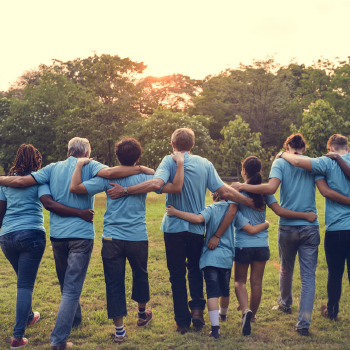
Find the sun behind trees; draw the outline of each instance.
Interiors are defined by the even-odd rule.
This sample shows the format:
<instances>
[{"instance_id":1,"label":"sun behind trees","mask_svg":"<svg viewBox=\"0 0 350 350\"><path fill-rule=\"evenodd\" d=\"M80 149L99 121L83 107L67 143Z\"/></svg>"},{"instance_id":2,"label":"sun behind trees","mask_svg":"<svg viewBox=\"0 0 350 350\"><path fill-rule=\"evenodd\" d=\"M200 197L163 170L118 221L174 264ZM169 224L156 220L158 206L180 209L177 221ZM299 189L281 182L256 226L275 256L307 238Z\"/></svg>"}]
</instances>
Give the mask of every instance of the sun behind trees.
<instances>
[{"instance_id":1,"label":"sun behind trees","mask_svg":"<svg viewBox=\"0 0 350 350\"><path fill-rule=\"evenodd\" d=\"M271 162L270 157L290 132L290 128L303 132L309 144L312 155L320 155L321 150L314 145L315 134L319 138L323 132L316 126L321 124L326 138L334 132L349 134L348 122L350 113L350 61L331 62L323 59L308 67L293 62L286 67L279 65L271 58L261 61L255 61L250 65L241 65L236 69L228 69L215 76L209 76L202 80L195 80L181 74L162 77L145 77L143 73L147 66L142 62L135 62L127 58L103 54L95 56L66 62L54 60L51 66L42 65L37 69L24 73L8 91L3 93L0 99L0 135L1 139L0 164L7 173L18 146L23 143L30 143L42 151L43 165L63 158L67 141L77 135L88 138L93 146L95 159L109 165L115 165L112 145L124 135L144 138L145 152L141 161L147 166L157 166L157 160L151 156L152 147L168 151L169 145L163 142L175 128L187 125L195 128L196 135L203 134L202 146L199 138L193 153L208 156L223 175L236 175L236 167L231 164L236 161L226 152L222 152L225 142L223 129L231 122L237 123L237 114L261 143L259 147L246 144L247 149L255 148L248 154L264 155L264 175L268 173ZM322 112L314 113L315 108ZM321 99L326 102L315 102ZM254 137L253 143L258 144Z\"/></svg>"}]
</instances>

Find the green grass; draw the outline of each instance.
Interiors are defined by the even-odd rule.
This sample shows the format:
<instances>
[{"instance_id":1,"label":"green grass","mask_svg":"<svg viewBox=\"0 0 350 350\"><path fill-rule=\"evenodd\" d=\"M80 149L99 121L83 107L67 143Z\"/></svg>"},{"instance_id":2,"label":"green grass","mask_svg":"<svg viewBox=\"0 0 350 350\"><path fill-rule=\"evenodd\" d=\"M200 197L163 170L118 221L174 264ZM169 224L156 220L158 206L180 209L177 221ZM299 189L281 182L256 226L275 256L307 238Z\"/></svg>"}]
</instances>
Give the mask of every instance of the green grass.
<instances>
[{"instance_id":1,"label":"green grass","mask_svg":"<svg viewBox=\"0 0 350 350\"><path fill-rule=\"evenodd\" d=\"M136 329L136 303L131 300L131 270L127 264L126 287L128 314L124 321L128 336L127 341L121 345L115 344L110 337L114 329L111 320L107 320L105 287L102 263L100 254L102 242L103 215L105 208L105 195L97 195L95 207L95 221L96 235L95 244L81 299L83 311L83 322L81 326L73 330L69 338L75 345L76 349L139 349L263 349L350 349L349 320L350 293L346 271L344 275L343 290L340 308L340 322L332 322L320 316L320 306L327 301L326 287L327 269L323 247L324 227L324 200L318 192L317 201L320 218L321 241L316 278L316 293L314 309L309 337L302 337L296 334L294 327L297 320L300 292L299 263L295 267L293 291L294 303L291 315L286 315L278 311L270 311L275 304L279 293L278 283L279 265L277 242L278 219L268 208L267 219L270 223L270 241L271 259L267 262L263 286L263 295L258 315L258 322L253 325L251 337L243 337L240 332L240 312L236 311L237 303L234 293L233 277L231 281L231 302L228 315L228 321L221 326L221 337L217 342L208 337L210 327L209 316L205 313L206 325L201 331L191 330L187 335L181 335L175 331L171 289L166 264L163 234L159 229L164 210L164 195L149 194L147 201L147 223L150 241L149 260L149 272L151 295L149 306L153 309L154 319L146 329ZM45 253L39 269L33 296L33 309L41 312L41 319L36 325L26 330L26 337L30 340L26 349L50 349L50 334L54 326L60 300L60 293L49 236L48 213L44 212L48 239ZM0 252L0 308L1 312L0 331L0 349L10 348L4 341L6 336L11 335L15 317L16 295L16 276L4 255ZM211 199L207 195L207 204L211 204Z\"/></svg>"}]
</instances>

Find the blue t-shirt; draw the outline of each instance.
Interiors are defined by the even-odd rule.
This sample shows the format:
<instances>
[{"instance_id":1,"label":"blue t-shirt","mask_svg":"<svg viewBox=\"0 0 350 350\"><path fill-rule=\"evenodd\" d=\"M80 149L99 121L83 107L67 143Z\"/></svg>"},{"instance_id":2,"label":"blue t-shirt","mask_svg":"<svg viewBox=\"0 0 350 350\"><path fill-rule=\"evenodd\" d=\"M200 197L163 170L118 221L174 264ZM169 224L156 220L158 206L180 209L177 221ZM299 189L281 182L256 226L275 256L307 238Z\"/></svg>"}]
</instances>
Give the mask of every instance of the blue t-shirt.
<instances>
[{"instance_id":1,"label":"blue t-shirt","mask_svg":"<svg viewBox=\"0 0 350 350\"><path fill-rule=\"evenodd\" d=\"M241 229L236 228L235 233L235 247L243 248L244 247L269 247L268 228L256 234L251 234ZM260 224L265 222L266 216L266 209L261 212L253 209L243 204L238 204L238 209L241 214L248 219L251 225L255 225ZM274 195L264 195L263 199L268 206L277 201ZM249 197L248 193L242 190L241 194L247 197Z\"/></svg>"},{"instance_id":2,"label":"blue t-shirt","mask_svg":"<svg viewBox=\"0 0 350 350\"><path fill-rule=\"evenodd\" d=\"M310 158L312 169L311 173L316 174L316 181L320 179L325 178L329 187L333 190L345 196L350 197L350 180L347 179L337 162L327 157L321 157L317 158ZM326 197L325 213L325 217L326 231L350 230L350 206L338 203L327 198ZM347 153L341 157L350 165L350 154Z\"/></svg>"},{"instance_id":3,"label":"blue t-shirt","mask_svg":"<svg viewBox=\"0 0 350 350\"><path fill-rule=\"evenodd\" d=\"M280 203L281 207L294 211L303 212L313 212L317 214L315 195L316 194L315 175L306 170L292 165L284 159L280 158L273 162L269 177L270 178L277 178L281 181L280 190ZM304 219L290 219L279 217L279 225L293 226L312 225L319 225L318 219L312 223ZM308 158L303 156L301 157Z\"/></svg>"},{"instance_id":4,"label":"blue t-shirt","mask_svg":"<svg viewBox=\"0 0 350 350\"><path fill-rule=\"evenodd\" d=\"M64 161L53 163L34 173L32 175L38 184L49 184L52 196L55 201L68 206L80 209L93 209L94 203L94 196L87 194L75 194L70 192L70 187L71 179L77 163L77 158L71 156ZM71 216L63 217L51 212L50 215L50 236L57 239L66 238L71 238L94 239L95 234L93 222L88 222L78 217ZM100 170L107 166L95 161L91 161L82 168L82 180L87 181L96 175Z\"/></svg>"},{"instance_id":5,"label":"blue t-shirt","mask_svg":"<svg viewBox=\"0 0 350 350\"><path fill-rule=\"evenodd\" d=\"M198 214L205 208L205 198L207 187L212 193L224 185L211 162L204 158L184 152L184 181L181 193L175 194L166 194L166 207L172 204L177 210ZM174 216L168 216L165 212L161 227L162 232L174 233L186 231L198 234L204 234L205 229L204 225L193 224ZM173 182L177 167L175 162L170 155L164 158L155 173L154 178L158 178L163 180L165 184L168 182Z\"/></svg>"},{"instance_id":6,"label":"blue t-shirt","mask_svg":"<svg viewBox=\"0 0 350 350\"><path fill-rule=\"evenodd\" d=\"M217 246L214 250L210 250L206 245L216 232L228 210L230 204L237 204L233 202L220 201L208 206L199 213L205 218L206 232L205 241L204 243L200 260L200 270L207 266L210 266L222 268L231 269L235 255L234 234L234 225L240 229L249 223L249 219L245 218L238 210L231 224L222 235Z\"/></svg>"},{"instance_id":7,"label":"blue t-shirt","mask_svg":"<svg viewBox=\"0 0 350 350\"><path fill-rule=\"evenodd\" d=\"M107 208L104 217L103 237L109 237L115 239L131 241L147 241L148 239L145 214L146 212L146 193L125 196L112 201L107 194ZM89 194L92 196L100 192L106 191L113 187L109 184L110 182L117 183L125 188L152 179L153 175L138 174L123 178L110 180L99 177L98 176L90 180L82 182Z\"/></svg>"},{"instance_id":8,"label":"blue t-shirt","mask_svg":"<svg viewBox=\"0 0 350 350\"><path fill-rule=\"evenodd\" d=\"M47 194L51 196L50 187L47 184L43 185L35 185L19 188L15 188L4 186L0 187L0 200L8 202L5 215L3 219L0 235L1 236L11 232L32 229L40 230L45 232L42 205L39 199L42 196Z\"/></svg>"}]
</instances>

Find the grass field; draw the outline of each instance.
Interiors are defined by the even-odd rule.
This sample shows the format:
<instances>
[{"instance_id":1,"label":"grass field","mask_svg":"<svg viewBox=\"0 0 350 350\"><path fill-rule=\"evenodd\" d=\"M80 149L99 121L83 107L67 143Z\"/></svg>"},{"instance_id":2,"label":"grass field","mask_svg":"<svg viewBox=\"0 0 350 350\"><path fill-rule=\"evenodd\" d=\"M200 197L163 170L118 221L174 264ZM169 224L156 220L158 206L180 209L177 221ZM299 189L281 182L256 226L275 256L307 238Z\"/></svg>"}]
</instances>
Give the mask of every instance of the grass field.
<instances>
[{"instance_id":1,"label":"grass field","mask_svg":"<svg viewBox=\"0 0 350 350\"><path fill-rule=\"evenodd\" d=\"M263 286L263 295L258 315L258 321L253 326L251 336L243 337L240 332L241 311L236 311L237 303L234 293L233 277L231 281L231 302L228 315L228 321L221 326L221 338L217 341L209 338L210 324L207 311L205 315L206 324L200 332L193 329L185 335L181 335L175 331L171 289L166 265L163 235L159 229L164 209L164 196L151 193L147 200L147 223L150 243L149 260L149 272L151 295L149 306L154 310L154 320L144 329L136 329L136 303L131 300L131 271L128 264L126 275L126 292L129 313L124 322L128 337L124 344L118 345L112 341L111 335L114 330L111 320L107 320L105 287L101 255L100 257L105 198L102 194L97 196L95 204L95 220L96 235L95 244L81 298L83 313L83 324L73 331L68 339L74 343L74 349L151 349L274 349L282 348L289 349L350 349L349 314L350 298L348 278L345 271L343 282L343 292L340 308L340 321L336 322L324 319L320 314L320 306L326 302L327 298L326 288L327 270L323 246L324 228L324 200L318 192L317 199L320 221L321 241L316 278L316 296L309 337L302 337L297 334L294 327L297 320L300 292L299 263L296 264L293 292L294 302L291 315L286 315L278 311L270 311L275 304L279 293L278 283L279 265L277 239L278 217L268 209L267 219L270 223L270 241L271 259L267 262ZM41 312L41 319L35 326L27 329L25 336L30 340L26 349L50 349L50 334L54 326L60 300L60 293L49 236L48 213L44 212L48 239L45 253L39 269L33 296L33 309ZM11 334L15 318L16 292L16 275L3 255L0 251L0 349L10 348L4 339ZM207 195L207 205L212 201Z\"/></svg>"}]
</instances>

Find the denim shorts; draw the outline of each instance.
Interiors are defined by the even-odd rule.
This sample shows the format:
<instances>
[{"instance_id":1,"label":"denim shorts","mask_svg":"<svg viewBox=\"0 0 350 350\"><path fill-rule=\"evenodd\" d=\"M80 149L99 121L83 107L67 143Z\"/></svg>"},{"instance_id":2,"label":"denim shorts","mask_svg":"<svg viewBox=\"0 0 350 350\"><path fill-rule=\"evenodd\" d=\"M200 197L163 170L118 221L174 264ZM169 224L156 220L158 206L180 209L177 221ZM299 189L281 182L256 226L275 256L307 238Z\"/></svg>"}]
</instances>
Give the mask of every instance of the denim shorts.
<instances>
[{"instance_id":1,"label":"denim shorts","mask_svg":"<svg viewBox=\"0 0 350 350\"><path fill-rule=\"evenodd\" d=\"M270 256L270 252L269 247L245 247L241 248L237 247L235 249L235 262L239 263L240 264L251 264L253 260L254 261L265 261L269 260Z\"/></svg>"},{"instance_id":2,"label":"denim shorts","mask_svg":"<svg viewBox=\"0 0 350 350\"><path fill-rule=\"evenodd\" d=\"M218 298L222 296L227 297L230 295L230 285L231 269L220 268L216 267L206 266L208 267L203 268L207 294L207 299L214 298Z\"/></svg>"}]
</instances>

